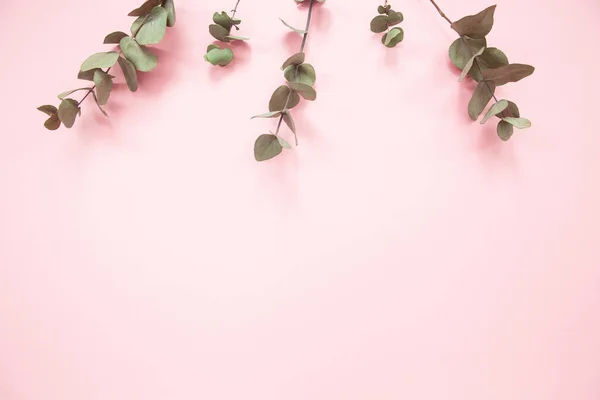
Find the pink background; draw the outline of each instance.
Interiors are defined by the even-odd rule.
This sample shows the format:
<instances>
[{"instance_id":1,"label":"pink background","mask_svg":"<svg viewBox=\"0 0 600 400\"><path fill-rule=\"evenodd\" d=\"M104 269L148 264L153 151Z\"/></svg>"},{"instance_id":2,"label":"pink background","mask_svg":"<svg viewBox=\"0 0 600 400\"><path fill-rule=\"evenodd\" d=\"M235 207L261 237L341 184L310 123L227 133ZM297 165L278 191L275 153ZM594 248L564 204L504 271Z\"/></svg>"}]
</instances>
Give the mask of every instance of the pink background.
<instances>
[{"instance_id":1,"label":"pink background","mask_svg":"<svg viewBox=\"0 0 600 400\"><path fill-rule=\"evenodd\" d=\"M302 105L296 114L301 146L271 162L256 164L251 153L255 137L274 128L274 120L250 120L250 116L266 111L271 92L283 82L280 63L299 48L300 39L278 22L278 16L299 27L307 14L290 0L242 0L238 15L243 21L241 35L252 37L248 46L236 47L237 61L225 70L212 67L201 58L211 38L206 30L213 11L230 10L235 2L178 0L178 22L158 47L159 67L142 78L139 92L129 94L119 73L106 121L89 101L74 129L49 132L42 127L44 117L34 107L56 101L56 94L79 85L75 77L80 63L91 53L109 48L100 43L107 32L130 27L126 14L138 1L3 1L1 15L2 80L0 158L0 400L167 400L171 399L250 400L442 400L597 400L600 396L600 190L600 131L598 127L598 48L600 5L597 1L500 0L489 44L503 49L512 61L537 66L534 76L499 89L499 96L514 100L534 125L502 144L493 126L469 122L466 109L472 85L457 83L458 72L449 67L446 50L456 36L426 0L394 0L393 7L405 13L406 40L396 50L385 49L368 27L379 1L330 1L316 11L306 54L317 71L318 101ZM452 19L490 6L488 0L439 1Z\"/></svg>"}]
</instances>

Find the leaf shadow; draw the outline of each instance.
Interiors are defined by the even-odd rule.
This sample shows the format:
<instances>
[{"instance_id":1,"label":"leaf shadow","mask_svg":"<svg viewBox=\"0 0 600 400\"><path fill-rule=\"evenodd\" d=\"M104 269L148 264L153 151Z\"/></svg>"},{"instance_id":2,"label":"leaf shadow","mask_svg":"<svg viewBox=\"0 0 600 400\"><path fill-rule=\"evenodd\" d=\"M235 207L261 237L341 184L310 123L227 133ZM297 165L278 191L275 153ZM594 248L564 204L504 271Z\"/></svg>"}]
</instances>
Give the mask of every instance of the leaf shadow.
<instances>
[{"instance_id":1,"label":"leaf shadow","mask_svg":"<svg viewBox=\"0 0 600 400\"><path fill-rule=\"evenodd\" d=\"M245 41L236 41L225 44L219 41L214 41L211 43L219 46L219 47L232 49L234 56L232 62L226 66L222 67L217 65L215 66L207 62L206 62L210 68L210 78L213 82L221 79L225 76L230 75L242 67L248 65L251 59L251 53L252 55L251 46Z\"/></svg>"},{"instance_id":2,"label":"leaf shadow","mask_svg":"<svg viewBox=\"0 0 600 400\"><path fill-rule=\"evenodd\" d=\"M299 52L301 46L302 38L297 32L289 31L284 35L283 42L286 49L289 54L295 54ZM282 60L282 63L286 60Z\"/></svg>"}]
</instances>

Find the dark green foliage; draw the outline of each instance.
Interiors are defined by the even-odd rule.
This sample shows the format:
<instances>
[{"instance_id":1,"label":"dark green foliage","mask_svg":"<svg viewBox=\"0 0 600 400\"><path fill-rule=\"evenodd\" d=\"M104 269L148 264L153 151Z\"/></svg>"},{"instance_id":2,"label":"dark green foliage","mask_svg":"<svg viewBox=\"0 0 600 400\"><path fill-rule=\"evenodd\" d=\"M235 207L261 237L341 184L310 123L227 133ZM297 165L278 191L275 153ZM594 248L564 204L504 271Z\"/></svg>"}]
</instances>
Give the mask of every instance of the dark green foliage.
<instances>
[{"instance_id":1,"label":"dark green foliage","mask_svg":"<svg viewBox=\"0 0 600 400\"><path fill-rule=\"evenodd\" d=\"M371 20L370 27L371 31L375 33L381 33L385 32L381 40L383 45L390 48L394 47L404 39L404 30L400 27L392 27L400 23L405 19L402 13L393 10L386 0L384 5L380 5L377 10L380 15L376 16Z\"/></svg>"}]
</instances>

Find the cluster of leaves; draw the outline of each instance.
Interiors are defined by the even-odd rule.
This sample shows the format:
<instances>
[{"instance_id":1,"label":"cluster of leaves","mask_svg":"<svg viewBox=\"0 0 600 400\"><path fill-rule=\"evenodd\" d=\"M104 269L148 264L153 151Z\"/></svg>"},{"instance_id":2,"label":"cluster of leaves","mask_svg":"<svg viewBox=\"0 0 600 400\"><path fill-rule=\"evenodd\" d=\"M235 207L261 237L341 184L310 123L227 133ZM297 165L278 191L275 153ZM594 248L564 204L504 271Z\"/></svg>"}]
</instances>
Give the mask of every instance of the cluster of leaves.
<instances>
[{"instance_id":1,"label":"cluster of leaves","mask_svg":"<svg viewBox=\"0 0 600 400\"><path fill-rule=\"evenodd\" d=\"M149 72L157 66L158 59L146 46L158 43L164 37L167 26L172 27L175 23L176 18L173 0L148 0L138 8L130 12L129 16L137 17L130 29L131 35L120 31L112 32L105 37L104 44L117 44L120 51L113 51L96 53L87 58L83 63L78 74L78 79L91 81L95 85L70 90L58 95L61 102L58 107L51 105L44 105L37 108L49 116L43 125L50 130L57 130L62 123L65 127L70 128L74 125L76 118L81 115L81 104L88 95L92 94L93 98L101 112L108 117L102 106L107 104L113 85L113 76L109 74L110 69L117 63L121 69L128 87L134 93L138 87L137 72ZM78 91L88 91L80 101L67 97Z\"/></svg>"},{"instance_id":2,"label":"cluster of leaves","mask_svg":"<svg viewBox=\"0 0 600 400\"><path fill-rule=\"evenodd\" d=\"M249 40L249 38L231 35L232 28L239 30L238 24L239 26L241 24L241 20L235 17L236 10L234 10L231 18L224 10L220 13L215 12L213 15L213 20L214 24L209 25L209 33L217 40L226 43L237 40ZM229 48L222 48L215 44L212 44L207 47L207 52L204 59L213 65L225 66L232 62L234 56L233 51Z\"/></svg>"},{"instance_id":3,"label":"cluster of leaves","mask_svg":"<svg viewBox=\"0 0 600 400\"><path fill-rule=\"evenodd\" d=\"M316 73L314 67L310 64L305 62L304 46L310 24L310 18L314 1L322 2L325 0L310 0L309 13L307 19L307 27L305 31L293 27L281 20L285 26L303 36L303 40L300 51L287 59L281 66L287 84L279 86L273 93L269 102L269 112L251 118L280 118L275 133L261 135L256 139L254 147L254 156L257 161L266 161L282 153L283 148L291 149L291 145L278 134L283 121L294 134L296 146L298 143L295 124L290 110L299 104L301 97L309 101L316 101L317 94L313 86L316 80ZM295 0L298 4L303 1Z\"/></svg>"},{"instance_id":4,"label":"cluster of leaves","mask_svg":"<svg viewBox=\"0 0 600 400\"><path fill-rule=\"evenodd\" d=\"M531 121L521 117L517 104L507 100L498 100L495 95L496 88L511 82L517 82L533 73L535 67L525 64L509 63L508 59L504 52L494 47L488 47L486 37L492 29L494 21L494 14L496 6L494 5L474 15L470 15L451 23L451 26L461 37L453 42L449 49L449 54L452 64L462 71L459 80L461 81L467 76L478 82L468 106L468 113L473 122L477 120L492 99L494 99L494 103L488 110L482 119L481 125L494 116L500 119L497 126L497 134L503 141L507 141L513 134L514 128L523 129L531 126Z\"/></svg>"},{"instance_id":5,"label":"cluster of leaves","mask_svg":"<svg viewBox=\"0 0 600 400\"><path fill-rule=\"evenodd\" d=\"M390 28L400 23L405 19L401 12L394 11L387 2L383 5L379 5L377 10L380 15L373 18L370 24L370 28L372 32L377 33L387 32L383 36L381 40L385 47L393 48L404 39L404 30L400 27L395 27L390 30Z\"/></svg>"}]
</instances>

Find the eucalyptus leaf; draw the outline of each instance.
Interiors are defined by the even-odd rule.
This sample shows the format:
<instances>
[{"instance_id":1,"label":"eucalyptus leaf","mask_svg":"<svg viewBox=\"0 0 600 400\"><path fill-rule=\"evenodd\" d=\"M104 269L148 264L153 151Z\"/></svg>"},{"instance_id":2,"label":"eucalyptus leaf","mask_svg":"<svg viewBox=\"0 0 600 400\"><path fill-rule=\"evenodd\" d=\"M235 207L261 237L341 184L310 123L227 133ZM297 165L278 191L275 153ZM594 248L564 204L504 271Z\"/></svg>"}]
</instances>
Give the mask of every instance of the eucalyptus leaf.
<instances>
[{"instance_id":1,"label":"eucalyptus leaf","mask_svg":"<svg viewBox=\"0 0 600 400\"><path fill-rule=\"evenodd\" d=\"M477 86L469 102L468 107L468 113L471 120L475 121L481 114L484 110L487 105L492 98L496 87L493 82L480 82Z\"/></svg>"},{"instance_id":2,"label":"eucalyptus leaf","mask_svg":"<svg viewBox=\"0 0 600 400\"><path fill-rule=\"evenodd\" d=\"M129 90L133 92L137 91L138 87L138 83L136 70L134 65L130 61L123 57L119 57L118 63L122 71L126 81Z\"/></svg>"},{"instance_id":3,"label":"eucalyptus leaf","mask_svg":"<svg viewBox=\"0 0 600 400\"><path fill-rule=\"evenodd\" d=\"M316 92L313 87L310 86L302 83L288 83L289 87L293 90L295 91L306 100L312 101L316 100L317 95Z\"/></svg>"},{"instance_id":4,"label":"eucalyptus leaf","mask_svg":"<svg viewBox=\"0 0 600 400\"><path fill-rule=\"evenodd\" d=\"M55 106L51 105L44 105L37 108L37 109L42 112L49 116L52 116L57 114L58 110Z\"/></svg>"},{"instance_id":5,"label":"eucalyptus leaf","mask_svg":"<svg viewBox=\"0 0 600 400\"><path fill-rule=\"evenodd\" d=\"M150 71L156 67L159 59L145 47L139 45L135 40L130 37L126 37L121 40L120 45L121 50L126 59L130 61L138 71L145 72Z\"/></svg>"},{"instance_id":6,"label":"eucalyptus leaf","mask_svg":"<svg viewBox=\"0 0 600 400\"><path fill-rule=\"evenodd\" d=\"M213 65L217 65L223 67L227 65L232 62L234 55L232 50L228 48L221 49L217 47L218 48L213 48L209 51L207 53L204 58Z\"/></svg>"},{"instance_id":7,"label":"eucalyptus leaf","mask_svg":"<svg viewBox=\"0 0 600 400\"><path fill-rule=\"evenodd\" d=\"M112 80L106 72L100 70L95 72L94 78L94 82L96 86L96 92L98 104L105 105L108 101L112 88L113 84Z\"/></svg>"},{"instance_id":8,"label":"eucalyptus leaf","mask_svg":"<svg viewBox=\"0 0 600 400\"><path fill-rule=\"evenodd\" d=\"M305 30L299 29L296 28L290 25L283 20L284 19L279 18L282 23L287 27L293 31L299 34L299 35L303 35L307 32Z\"/></svg>"},{"instance_id":9,"label":"eucalyptus leaf","mask_svg":"<svg viewBox=\"0 0 600 400\"><path fill-rule=\"evenodd\" d=\"M162 6L166 9L168 14L167 21L167 25L168 27L172 27L175 25L176 21L176 13L174 4L174 0L164 0Z\"/></svg>"},{"instance_id":10,"label":"eucalyptus leaf","mask_svg":"<svg viewBox=\"0 0 600 400\"><path fill-rule=\"evenodd\" d=\"M480 48L467 62L467 63L462 71L460 76L459 78L459 82L463 80L471 69L472 68L475 61L476 57L480 55L484 52L485 48Z\"/></svg>"},{"instance_id":11,"label":"eucalyptus leaf","mask_svg":"<svg viewBox=\"0 0 600 400\"><path fill-rule=\"evenodd\" d=\"M509 64L496 68L483 71L483 79L485 80L494 81L498 87L510 82L517 82L529 76L534 72L535 68L532 66L524 64Z\"/></svg>"},{"instance_id":12,"label":"eucalyptus leaf","mask_svg":"<svg viewBox=\"0 0 600 400\"><path fill-rule=\"evenodd\" d=\"M233 24L231 19L227 13L223 11L224 12L220 13L215 12L213 15L213 21L218 25L222 27L229 33Z\"/></svg>"},{"instance_id":13,"label":"eucalyptus leaf","mask_svg":"<svg viewBox=\"0 0 600 400\"><path fill-rule=\"evenodd\" d=\"M451 28L461 35L476 39L483 38L491 31L494 21L494 13L497 5L494 5L489 7L477 14L464 17L459 20L452 23Z\"/></svg>"},{"instance_id":14,"label":"eucalyptus leaf","mask_svg":"<svg viewBox=\"0 0 600 400\"><path fill-rule=\"evenodd\" d=\"M305 53L301 52L302 53L297 53L291 56L285 61L281 67L281 70L285 70L288 66L294 65L298 65L304 63L305 59Z\"/></svg>"},{"instance_id":15,"label":"eucalyptus leaf","mask_svg":"<svg viewBox=\"0 0 600 400\"><path fill-rule=\"evenodd\" d=\"M289 111L290 110L287 110L283 112L282 115L284 121L291 131L295 134L296 132L295 124L291 114Z\"/></svg>"},{"instance_id":16,"label":"eucalyptus leaf","mask_svg":"<svg viewBox=\"0 0 600 400\"><path fill-rule=\"evenodd\" d=\"M216 24L213 24L209 25L209 33L216 39L223 42L229 42L229 39L226 37L229 35L229 31L221 26Z\"/></svg>"},{"instance_id":17,"label":"eucalyptus leaf","mask_svg":"<svg viewBox=\"0 0 600 400\"><path fill-rule=\"evenodd\" d=\"M466 66L468 61L472 58L473 54L482 48L486 47L486 39L469 39L457 38L451 45L449 49L449 56L451 61L454 66L462 71Z\"/></svg>"},{"instance_id":18,"label":"eucalyptus leaf","mask_svg":"<svg viewBox=\"0 0 600 400\"><path fill-rule=\"evenodd\" d=\"M146 18L145 22L139 30L135 38L140 45L148 45L160 43L166 32L168 13L165 8L158 6L153 8Z\"/></svg>"},{"instance_id":19,"label":"eucalyptus leaf","mask_svg":"<svg viewBox=\"0 0 600 400\"><path fill-rule=\"evenodd\" d=\"M509 104L507 100L499 100L499 101L492 105L480 123L483 124L488 121L491 117L501 113L507 108Z\"/></svg>"},{"instance_id":20,"label":"eucalyptus leaf","mask_svg":"<svg viewBox=\"0 0 600 400\"><path fill-rule=\"evenodd\" d=\"M93 76L96 70L100 70L98 68L94 68L87 71L79 71L78 75L78 79L84 80L93 81Z\"/></svg>"},{"instance_id":21,"label":"eucalyptus leaf","mask_svg":"<svg viewBox=\"0 0 600 400\"><path fill-rule=\"evenodd\" d=\"M109 117L108 115L101 105L95 92L92 91L92 94L95 102L97 106L103 115L108 118Z\"/></svg>"},{"instance_id":22,"label":"eucalyptus leaf","mask_svg":"<svg viewBox=\"0 0 600 400\"><path fill-rule=\"evenodd\" d=\"M58 116L59 115L53 114L55 115L50 116L44 123L45 128L52 131L57 129L61 126L61 122Z\"/></svg>"},{"instance_id":23,"label":"eucalyptus leaf","mask_svg":"<svg viewBox=\"0 0 600 400\"><path fill-rule=\"evenodd\" d=\"M133 22L130 28L131 34L131 35L135 37L145 22L146 21L146 17L144 16L140 16Z\"/></svg>"},{"instance_id":24,"label":"eucalyptus leaf","mask_svg":"<svg viewBox=\"0 0 600 400\"><path fill-rule=\"evenodd\" d=\"M517 106L514 102L508 100L508 104L507 108L500 113L498 113L495 115L501 118L506 117L510 117L519 118L520 116L520 112Z\"/></svg>"},{"instance_id":25,"label":"eucalyptus leaf","mask_svg":"<svg viewBox=\"0 0 600 400\"><path fill-rule=\"evenodd\" d=\"M375 33L380 33L385 31L388 29L387 16L385 15L380 15L375 17L371 20L370 27L371 31Z\"/></svg>"},{"instance_id":26,"label":"eucalyptus leaf","mask_svg":"<svg viewBox=\"0 0 600 400\"><path fill-rule=\"evenodd\" d=\"M283 137L279 136L277 136L277 138L279 142L282 147L287 149L291 149L292 147Z\"/></svg>"},{"instance_id":27,"label":"eucalyptus leaf","mask_svg":"<svg viewBox=\"0 0 600 400\"><path fill-rule=\"evenodd\" d=\"M519 129L525 129L531 127L531 123L528 119L524 118L506 117L502 119L504 121Z\"/></svg>"},{"instance_id":28,"label":"eucalyptus leaf","mask_svg":"<svg viewBox=\"0 0 600 400\"><path fill-rule=\"evenodd\" d=\"M96 53L86 59L79 70L83 71L87 71L96 68L100 68L100 69L112 67L117 61L119 54L116 52L112 51L110 52L106 52Z\"/></svg>"},{"instance_id":29,"label":"eucalyptus leaf","mask_svg":"<svg viewBox=\"0 0 600 400\"><path fill-rule=\"evenodd\" d=\"M141 16L143 17L150 13L153 8L159 5L160 5L160 0L147 0L147 1L143 3L140 7L132 11L127 15L130 16L135 16L137 17Z\"/></svg>"},{"instance_id":30,"label":"eucalyptus leaf","mask_svg":"<svg viewBox=\"0 0 600 400\"><path fill-rule=\"evenodd\" d=\"M121 31L116 31L107 35L104 39L104 44L118 44L122 38L128 36L127 34Z\"/></svg>"},{"instance_id":31,"label":"eucalyptus leaf","mask_svg":"<svg viewBox=\"0 0 600 400\"><path fill-rule=\"evenodd\" d=\"M57 114L59 119L67 128L71 128L74 124L75 120L77 116L80 112L79 103L73 99L68 98L61 101L59 106Z\"/></svg>"},{"instance_id":32,"label":"eucalyptus leaf","mask_svg":"<svg viewBox=\"0 0 600 400\"><path fill-rule=\"evenodd\" d=\"M61 100L65 99L67 97L71 94L78 91L85 90L92 90L92 88L90 87L81 87L83 88L79 88L67 91L64 92L59 94L57 97Z\"/></svg>"},{"instance_id":33,"label":"eucalyptus leaf","mask_svg":"<svg viewBox=\"0 0 600 400\"><path fill-rule=\"evenodd\" d=\"M386 13L386 9L385 7L380 5L377 10L379 14L384 14Z\"/></svg>"},{"instance_id":34,"label":"eucalyptus leaf","mask_svg":"<svg viewBox=\"0 0 600 400\"><path fill-rule=\"evenodd\" d=\"M251 119L258 118L274 118L280 116L282 113L282 111L274 111L270 112L258 115L251 117Z\"/></svg>"},{"instance_id":35,"label":"eucalyptus leaf","mask_svg":"<svg viewBox=\"0 0 600 400\"><path fill-rule=\"evenodd\" d=\"M290 109L294 107L299 104L300 99L298 93L292 91L289 87L285 85L281 85L273 93L269 102L269 109L271 112L284 110L285 108ZM287 101L287 107L285 106Z\"/></svg>"},{"instance_id":36,"label":"eucalyptus leaf","mask_svg":"<svg viewBox=\"0 0 600 400\"><path fill-rule=\"evenodd\" d=\"M207 51L206 51L207 53L211 51L213 49L220 49L220 47L215 44L211 44L207 46Z\"/></svg>"},{"instance_id":37,"label":"eucalyptus leaf","mask_svg":"<svg viewBox=\"0 0 600 400\"><path fill-rule=\"evenodd\" d=\"M497 129L497 133L500 139L504 141L506 141L510 139L514 132L514 126L505 121L501 120L498 122Z\"/></svg>"},{"instance_id":38,"label":"eucalyptus leaf","mask_svg":"<svg viewBox=\"0 0 600 400\"><path fill-rule=\"evenodd\" d=\"M285 69L284 74L285 79L289 82L298 83L302 83L311 86L313 86L316 80L316 73L313 66L310 64L305 63L297 66L290 65Z\"/></svg>"},{"instance_id":39,"label":"eucalyptus leaf","mask_svg":"<svg viewBox=\"0 0 600 400\"><path fill-rule=\"evenodd\" d=\"M399 27L394 27L396 28L393 28L382 37L382 42L386 47L391 48L395 47L396 45L402 41L404 37L404 33L403 29Z\"/></svg>"},{"instance_id":40,"label":"eucalyptus leaf","mask_svg":"<svg viewBox=\"0 0 600 400\"><path fill-rule=\"evenodd\" d=\"M232 35L225 37L230 40L238 40L243 41L250 40L250 38L237 36L230 36Z\"/></svg>"},{"instance_id":41,"label":"eucalyptus leaf","mask_svg":"<svg viewBox=\"0 0 600 400\"><path fill-rule=\"evenodd\" d=\"M398 24L402 22L403 22L404 18L403 14L400 12L392 12L394 13L389 13L386 18L387 23L388 27L390 27Z\"/></svg>"},{"instance_id":42,"label":"eucalyptus leaf","mask_svg":"<svg viewBox=\"0 0 600 400\"><path fill-rule=\"evenodd\" d=\"M265 161L274 158L282 152L282 146L277 137L277 136L270 134L263 134L258 137L255 142L254 150L254 154L256 161Z\"/></svg>"},{"instance_id":43,"label":"eucalyptus leaf","mask_svg":"<svg viewBox=\"0 0 600 400\"><path fill-rule=\"evenodd\" d=\"M486 69L492 68L498 68L505 65L508 65L509 63L507 56L500 50L496 48L492 47L488 47L478 59L483 63L482 67L485 65Z\"/></svg>"}]
</instances>

